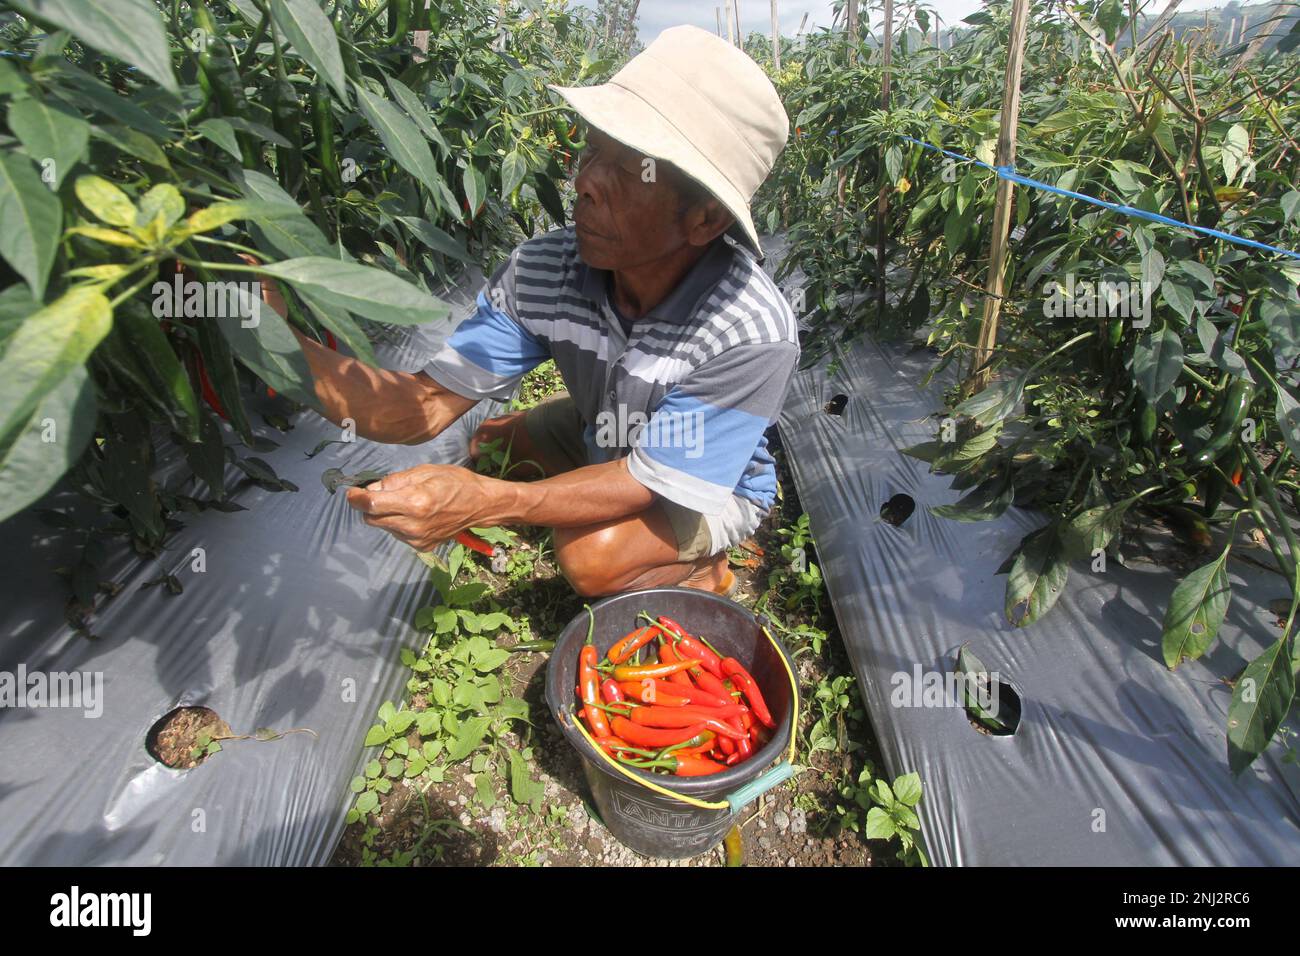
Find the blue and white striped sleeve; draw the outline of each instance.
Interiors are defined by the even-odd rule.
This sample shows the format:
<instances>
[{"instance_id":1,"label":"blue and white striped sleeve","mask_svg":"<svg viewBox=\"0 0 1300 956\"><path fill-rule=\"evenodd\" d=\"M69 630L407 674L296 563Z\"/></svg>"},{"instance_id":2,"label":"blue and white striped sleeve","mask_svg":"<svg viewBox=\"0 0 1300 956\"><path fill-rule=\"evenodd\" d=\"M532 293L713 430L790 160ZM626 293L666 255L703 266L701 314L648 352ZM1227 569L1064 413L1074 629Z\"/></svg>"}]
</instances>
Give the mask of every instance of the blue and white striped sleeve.
<instances>
[{"instance_id":1,"label":"blue and white striped sleeve","mask_svg":"<svg viewBox=\"0 0 1300 956\"><path fill-rule=\"evenodd\" d=\"M515 267L519 253L518 248L484 286L476 298L476 311L460 324L424 369L432 379L451 391L466 398L483 399L487 398L506 399L526 373L551 356L547 343L530 333L519 320L514 292Z\"/></svg>"},{"instance_id":2,"label":"blue and white striped sleeve","mask_svg":"<svg viewBox=\"0 0 1300 956\"><path fill-rule=\"evenodd\" d=\"M753 458L766 429L777 419L800 352L796 343L783 341L732 347L694 370L667 392L645 426L638 433L627 464L633 477L660 496L699 513L714 515L721 513Z\"/></svg>"}]
</instances>

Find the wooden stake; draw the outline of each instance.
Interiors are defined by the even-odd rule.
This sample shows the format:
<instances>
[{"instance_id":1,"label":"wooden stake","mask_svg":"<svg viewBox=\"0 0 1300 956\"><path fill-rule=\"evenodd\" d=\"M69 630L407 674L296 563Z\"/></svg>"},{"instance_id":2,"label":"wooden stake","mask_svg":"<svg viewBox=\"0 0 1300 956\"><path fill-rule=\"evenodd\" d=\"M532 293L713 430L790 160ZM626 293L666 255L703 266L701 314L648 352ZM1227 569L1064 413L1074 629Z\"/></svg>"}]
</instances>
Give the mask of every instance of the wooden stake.
<instances>
[{"instance_id":1,"label":"wooden stake","mask_svg":"<svg viewBox=\"0 0 1300 956\"><path fill-rule=\"evenodd\" d=\"M975 355L974 391L978 391L987 385L990 377L989 365L996 342L998 321L1004 286L1005 260L1014 184L1000 177L997 186L995 212L984 312ZM1015 160L1017 128L1020 104L1020 84L1027 30L1029 0L1013 0L996 164L1000 166L1013 165Z\"/></svg>"},{"instance_id":2,"label":"wooden stake","mask_svg":"<svg viewBox=\"0 0 1300 956\"><path fill-rule=\"evenodd\" d=\"M858 11L857 0L847 0L847 10L846 29L850 44L849 62L853 64L856 60L856 47L859 33L858 28Z\"/></svg>"},{"instance_id":3,"label":"wooden stake","mask_svg":"<svg viewBox=\"0 0 1300 956\"><path fill-rule=\"evenodd\" d=\"M887 303L886 233L889 192L892 187L886 172L879 187L876 212L877 248L877 322L883 319ZM884 0L884 13L881 100L882 109L888 114L890 107L893 15L894 11L893 0ZM884 167L884 151L882 150L882 170Z\"/></svg>"},{"instance_id":4,"label":"wooden stake","mask_svg":"<svg viewBox=\"0 0 1300 956\"><path fill-rule=\"evenodd\" d=\"M1176 12L1181 0L1171 0L1166 7L1157 18L1151 27L1139 41L1138 46L1142 46L1152 39L1159 36Z\"/></svg>"},{"instance_id":5,"label":"wooden stake","mask_svg":"<svg viewBox=\"0 0 1300 956\"><path fill-rule=\"evenodd\" d=\"M715 6L715 11L717 22L717 33L720 38L722 35L722 18L721 7Z\"/></svg>"},{"instance_id":6,"label":"wooden stake","mask_svg":"<svg viewBox=\"0 0 1300 956\"><path fill-rule=\"evenodd\" d=\"M739 13L739 4L740 0L732 0L733 9L733 13L735 20L736 47L743 49L744 44L744 40L741 28Z\"/></svg>"},{"instance_id":7,"label":"wooden stake","mask_svg":"<svg viewBox=\"0 0 1300 956\"><path fill-rule=\"evenodd\" d=\"M1278 28L1287 12L1286 8L1292 4L1287 0L1281 0L1273 8L1268 19L1256 33L1246 48L1233 64L1230 76L1234 76L1253 57Z\"/></svg>"},{"instance_id":8,"label":"wooden stake","mask_svg":"<svg viewBox=\"0 0 1300 956\"><path fill-rule=\"evenodd\" d=\"M735 46L735 34L732 4L733 0L725 0L727 31L728 41Z\"/></svg>"},{"instance_id":9,"label":"wooden stake","mask_svg":"<svg viewBox=\"0 0 1300 956\"><path fill-rule=\"evenodd\" d=\"M771 0L771 27L773 51L773 60L774 70L778 75L781 71L781 42L779 25L778 0Z\"/></svg>"},{"instance_id":10,"label":"wooden stake","mask_svg":"<svg viewBox=\"0 0 1300 956\"><path fill-rule=\"evenodd\" d=\"M640 0L634 0L628 19L625 26L623 46L625 51L630 51L632 47L634 36L634 25L639 6Z\"/></svg>"}]
</instances>

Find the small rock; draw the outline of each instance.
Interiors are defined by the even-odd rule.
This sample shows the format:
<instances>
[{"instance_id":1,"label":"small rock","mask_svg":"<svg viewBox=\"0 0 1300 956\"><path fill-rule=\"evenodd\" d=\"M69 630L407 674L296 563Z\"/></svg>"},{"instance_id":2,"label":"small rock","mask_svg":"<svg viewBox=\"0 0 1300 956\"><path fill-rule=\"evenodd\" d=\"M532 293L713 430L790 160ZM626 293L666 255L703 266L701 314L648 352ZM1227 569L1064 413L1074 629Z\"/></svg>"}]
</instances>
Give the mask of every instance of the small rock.
<instances>
[{"instance_id":1,"label":"small rock","mask_svg":"<svg viewBox=\"0 0 1300 956\"><path fill-rule=\"evenodd\" d=\"M506 810L502 807L497 807L490 812L487 818L487 822L489 827L493 832L500 833L504 832L506 821Z\"/></svg>"},{"instance_id":2,"label":"small rock","mask_svg":"<svg viewBox=\"0 0 1300 956\"><path fill-rule=\"evenodd\" d=\"M580 803L569 808L567 815L567 822L570 827L579 832L583 830L587 827L589 821L589 817L583 805Z\"/></svg>"},{"instance_id":3,"label":"small rock","mask_svg":"<svg viewBox=\"0 0 1300 956\"><path fill-rule=\"evenodd\" d=\"M591 837L586 842L586 848L589 854L595 857L599 858L604 848L602 841L596 837Z\"/></svg>"},{"instance_id":4,"label":"small rock","mask_svg":"<svg viewBox=\"0 0 1300 956\"><path fill-rule=\"evenodd\" d=\"M791 856L786 862L787 867L793 867L797 865L795 857Z\"/></svg>"},{"instance_id":5,"label":"small rock","mask_svg":"<svg viewBox=\"0 0 1300 956\"><path fill-rule=\"evenodd\" d=\"M758 825L760 829L766 829L768 825L766 820L762 818L759 818Z\"/></svg>"},{"instance_id":6,"label":"small rock","mask_svg":"<svg viewBox=\"0 0 1300 956\"><path fill-rule=\"evenodd\" d=\"M458 803L463 806L468 803L468 797L463 794L458 797Z\"/></svg>"},{"instance_id":7,"label":"small rock","mask_svg":"<svg viewBox=\"0 0 1300 956\"><path fill-rule=\"evenodd\" d=\"M760 836L757 842L763 850L770 850L771 848L772 842L768 836Z\"/></svg>"},{"instance_id":8,"label":"small rock","mask_svg":"<svg viewBox=\"0 0 1300 956\"><path fill-rule=\"evenodd\" d=\"M774 814L773 821L776 828L781 831L787 830L790 825L790 817L784 810L777 810Z\"/></svg>"},{"instance_id":9,"label":"small rock","mask_svg":"<svg viewBox=\"0 0 1300 956\"><path fill-rule=\"evenodd\" d=\"M806 812L802 809L796 808L790 813L791 821L791 832L795 834L805 834L807 830L807 823Z\"/></svg>"},{"instance_id":10,"label":"small rock","mask_svg":"<svg viewBox=\"0 0 1300 956\"><path fill-rule=\"evenodd\" d=\"M473 821L468 813L469 812L462 812L459 816L459 821L462 826L469 827Z\"/></svg>"}]
</instances>

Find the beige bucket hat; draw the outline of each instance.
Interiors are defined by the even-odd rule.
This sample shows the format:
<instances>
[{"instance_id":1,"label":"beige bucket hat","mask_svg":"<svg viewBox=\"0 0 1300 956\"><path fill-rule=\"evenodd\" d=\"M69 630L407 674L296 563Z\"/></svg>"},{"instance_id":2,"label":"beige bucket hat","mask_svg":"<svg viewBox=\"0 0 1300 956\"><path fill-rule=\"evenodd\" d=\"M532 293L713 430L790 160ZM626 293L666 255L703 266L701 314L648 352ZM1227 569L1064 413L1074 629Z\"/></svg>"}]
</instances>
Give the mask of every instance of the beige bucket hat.
<instances>
[{"instance_id":1,"label":"beige bucket hat","mask_svg":"<svg viewBox=\"0 0 1300 956\"><path fill-rule=\"evenodd\" d=\"M745 237L759 256L763 255L749 208L751 198L771 170L789 135L789 121L777 92L761 68L741 50L702 28L686 25L669 28L604 84L581 87L551 86L588 124L646 156L669 162L707 189L733 214Z\"/></svg>"}]
</instances>

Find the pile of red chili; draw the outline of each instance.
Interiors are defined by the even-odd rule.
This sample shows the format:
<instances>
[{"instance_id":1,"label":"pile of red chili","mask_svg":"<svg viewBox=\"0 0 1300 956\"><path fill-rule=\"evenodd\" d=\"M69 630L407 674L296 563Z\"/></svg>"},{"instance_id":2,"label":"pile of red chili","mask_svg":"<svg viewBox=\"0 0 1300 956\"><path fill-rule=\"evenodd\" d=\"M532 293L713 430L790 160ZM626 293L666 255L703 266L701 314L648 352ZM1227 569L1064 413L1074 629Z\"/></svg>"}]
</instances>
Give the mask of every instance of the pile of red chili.
<instances>
[{"instance_id":1,"label":"pile of red chili","mask_svg":"<svg viewBox=\"0 0 1300 956\"><path fill-rule=\"evenodd\" d=\"M721 656L703 637L693 637L672 619L661 616L654 620L643 610L639 616L648 622L612 645L604 659L599 659L592 641L594 616L579 658L577 694L582 700L581 717L597 744L614 758L629 766L681 776L699 776L720 772L749 758L769 740L776 727L759 686L736 658ZM643 651L650 656L648 662L641 663Z\"/></svg>"}]
</instances>

